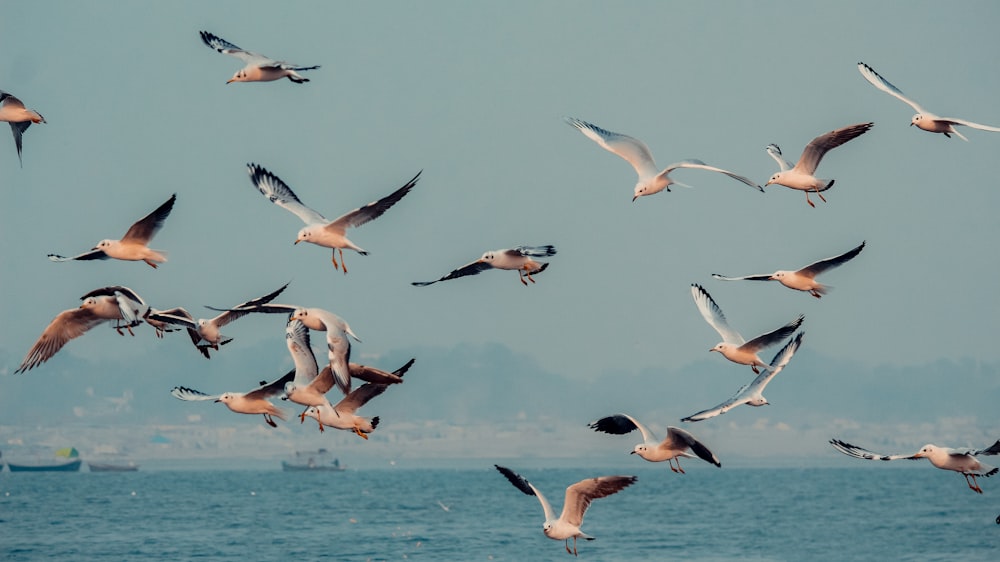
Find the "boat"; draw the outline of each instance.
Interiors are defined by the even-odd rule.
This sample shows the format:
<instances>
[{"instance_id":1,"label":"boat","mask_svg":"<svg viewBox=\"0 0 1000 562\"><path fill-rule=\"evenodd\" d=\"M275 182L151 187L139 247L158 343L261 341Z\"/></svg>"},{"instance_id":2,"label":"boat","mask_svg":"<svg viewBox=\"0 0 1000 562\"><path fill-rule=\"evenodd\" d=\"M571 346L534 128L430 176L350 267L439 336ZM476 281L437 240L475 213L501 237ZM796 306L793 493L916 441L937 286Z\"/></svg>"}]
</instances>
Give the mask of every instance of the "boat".
<instances>
[{"instance_id":1,"label":"boat","mask_svg":"<svg viewBox=\"0 0 1000 562\"><path fill-rule=\"evenodd\" d=\"M64 461L47 461L37 460L33 462L12 462L7 460L6 464L11 472L75 472L79 471L83 461L79 457L79 452L74 448L70 447L57 450L54 456L69 459Z\"/></svg>"},{"instance_id":2,"label":"boat","mask_svg":"<svg viewBox=\"0 0 1000 562\"><path fill-rule=\"evenodd\" d=\"M139 466L133 462L122 463L96 462L88 461L87 464L90 472L131 472L138 471Z\"/></svg>"},{"instance_id":3,"label":"boat","mask_svg":"<svg viewBox=\"0 0 1000 562\"><path fill-rule=\"evenodd\" d=\"M284 460L281 462L283 471L322 471L337 472L346 470L346 467L341 466L338 458L332 458L329 451L321 448L315 451L299 451L295 453L294 459L290 460Z\"/></svg>"}]
</instances>

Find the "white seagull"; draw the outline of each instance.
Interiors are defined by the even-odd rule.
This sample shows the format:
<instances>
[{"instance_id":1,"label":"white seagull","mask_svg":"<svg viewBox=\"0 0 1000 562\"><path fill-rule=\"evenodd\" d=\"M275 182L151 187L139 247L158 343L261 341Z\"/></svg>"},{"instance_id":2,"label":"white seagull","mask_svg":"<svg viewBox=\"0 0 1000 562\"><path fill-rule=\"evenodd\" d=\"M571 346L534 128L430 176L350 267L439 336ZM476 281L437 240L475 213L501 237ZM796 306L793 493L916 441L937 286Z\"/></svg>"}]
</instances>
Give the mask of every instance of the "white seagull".
<instances>
[{"instance_id":1,"label":"white seagull","mask_svg":"<svg viewBox=\"0 0 1000 562\"><path fill-rule=\"evenodd\" d=\"M976 457L982 455L995 455L1000 454L1000 439L988 448L977 450L969 448L953 448L939 447L929 443L912 455L886 455L875 453L839 440L834 439L829 442L837 450L849 456L862 459L890 461L890 460L927 458L933 466L941 469L959 472L964 476L970 489L978 493L983 493L976 480L977 476L989 477L997 473L1000 469L981 462Z\"/></svg>"},{"instance_id":2,"label":"white seagull","mask_svg":"<svg viewBox=\"0 0 1000 562\"><path fill-rule=\"evenodd\" d=\"M343 248L350 249L367 256L368 252L356 245L346 237L346 229L350 227L358 227L380 216L407 194L416 184L422 172L420 172L404 185L389 195L345 214L332 221L330 221L314 210L304 205L286 184L279 178L261 166L251 163L247 165L251 181L263 195L273 203L285 209L299 217L307 225L300 230L294 243L307 242L333 249L332 261L335 268L339 267L336 258L339 251L343 273L347 273L343 255Z\"/></svg>"},{"instance_id":3,"label":"white seagull","mask_svg":"<svg viewBox=\"0 0 1000 562\"><path fill-rule=\"evenodd\" d=\"M771 144L766 147L768 154L778 163L780 170L771 177L765 185L779 184L794 189L805 191L807 203L814 208L814 204L809 198L809 191L815 192L821 200L826 201L821 192L830 189L836 180L819 179L813 176L822 158L828 151L841 145L857 137L871 129L873 122L850 125L814 138L804 149L798 161L794 166L783 158L780 148L775 144Z\"/></svg>"},{"instance_id":4,"label":"white seagull","mask_svg":"<svg viewBox=\"0 0 1000 562\"><path fill-rule=\"evenodd\" d=\"M713 453L690 433L677 427L667 426L667 435L663 441L658 441L651 431L630 415L622 413L602 418L588 424L593 430L611 434L620 435L629 433L637 429L642 433L643 443L635 445L630 454L637 454L642 458L651 462L658 462L667 461L671 470L676 473L684 473L679 461L680 457L693 458L699 458L720 468L722 464ZM673 462L677 462L677 467L673 467ZM691 450L694 454L687 452Z\"/></svg>"},{"instance_id":5,"label":"white seagull","mask_svg":"<svg viewBox=\"0 0 1000 562\"><path fill-rule=\"evenodd\" d=\"M556 255L556 249L551 245L543 246L520 246L510 249L499 249L485 252L480 259L465 265L434 281L412 282L412 285L420 287L443 281L476 274L491 269L518 270L520 282L527 287L528 281L534 283L533 274L537 274L543 271L548 267L548 263L535 261L531 258L548 257Z\"/></svg>"},{"instance_id":6,"label":"white seagull","mask_svg":"<svg viewBox=\"0 0 1000 562\"><path fill-rule=\"evenodd\" d=\"M260 386L248 392L227 392L215 395L209 395L196 390L181 386L175 387L171 390L171 394L178 399L186 401L209 401L220 402L227 406L232 412L243 414L262 414L266 423L272 427L278 427L271 417L277 417L285 421L284 412L271 403L268 399L281 393L285 383L294 377L294 371L290 371L283 376L271 382L262 381Z\"/></svg>"},{"instance_id":7,"label":"white seagull","mask_svg":"<svg viewBox=\"0 0 1000 562\"><path fill-rule=\"evenodd\" d=\"M857 256L865 246L864 240L860 245L842 254L815 262L795 271L787 270L779 270L771 274L760 274L737 277L731 277L718 274L711 274L714 278L727 281L742 280L769 281L774 280L789 288L810 293L814 298L819 298L828 292L829 287L818 282L815 277L820 274L843 264Z\"/></svg>"},{"instance_id":8,"label":"white seagull","mask_svg":"<svg viewBox=\"0 0 1000 562\"><path fill-rule=\"evenodd\" d=\"M111 286L93 290L81 297L83 301L79 308L71 309L61 312L53 319L30 349L15 373L25 372L45 362L53 356L70 340L81 336L95 326L106 321L114 321L116 330L123 336L122 328L127 329L133 336L131 327L141 324L148 308L142 298L132 290L121 286Z\"/></svg>"},{"instance_id":9,"label":"white seagull","mask_svg":"<svg viewBox=\"0 0 1000 562\"><path fill-rule=\"evenodd\" d=\"M941 117L927 111L914 101L908 98L896 87L880 75L871 66L859 61L858 68L863 77L876 88L902 101L911 107L917 113L912 117L910 125L929 132L941 133L950 138L950 134L954 134L963 140L968 141L955 127L956 125L969 127L986 131L1000 132L1000 128L981 124L961 119L949 117Z\"/></svg>"},{"instance_id":10,"label":"white seagull","mask_svg":"<svg viewBox=\"0 0 1000 562\"><path fill-rule=\"evenodd\" d=\"M317 405L312 405L307 408L303 415L316 419L319 425L319 429L322 433L325 426L343 430L349 430L367 440L367 434L373 432L379 422L379 417L367 418L357 415L355 412L373 398L382 394L389 385L369 382L352 391L333 407L328 403ZM321 383L328 391L334 384L332 373L330 366L326 366L316 379L326 381ZM412 364L413 359L393 374L401 378Z\"/></svg>"},{"instance_id":11,"label":"white seagull","mask_svg":"<svg viewBox=\"0 0 1000 562\"><path fill-rule=\"evenodd\" d=\"M670 185L689 186L675 181L668 176L671 171L683 168L708 170L724 174L762 192L763 188L748 178L723 169L708 165L699 160L691 159L675 163L662 170L658 169L647 145L639 140L629 136L609 131L587 122L575 118L565 117L565 121L602 147L624 159L634 168L638 175L638 180L634 190L633 201L642 196L652 195L665 190L670 192Z\"/></svg>"},{"instance_id":12,"label":"white seagull","mask_svg":"<svg viewBox=\"0 0 1000 562\"><path fill-rule=\"evenodd\" d=\"M275 298L287 287L287 283L275 291L262 297L250 300L223 312L211 319L199 319L195 320L189 312L180 307L164 311L151 312L147 319L180 327L186 328L193 344L206 359L210 359L209 349L219 350L219 346L229 343L233 340L221 334L220 329L251 312L250 307L268 303Z\"/></svg>"},{"instance_id":13,"label":"white seagull","mask_svg":"<svg viewBox=\"0 0 1000 562\"><path fill-rule=\"evenodd\" d=\"M310 70L321 68L317 65L305 67L271 59L265 56L244 50L229 42L205 31L199 31L201 38L206 45L218 52L236 57L245 62L246 66L235 73L227 83L238 82L262 82L278 80L286 77L297 84L310 81L296 72Z\"/></svg>"},{"instance_id":14,"label":"white seagull","mask_svg":"<svg viewBox=\"0 0 1000 562\"><path fill-rule=\"evenodd\" d=\"M16 97L6 92L0 90L0 121L8 122L12 131L19 159L19 163L23 166L23 162L21 158L22 146L22 133L27 130L32 123L46 123L45 119L37 111L25 108L24 104Z\"/></svg>"},{"instance_id":15,"label":"white seagull","mask_svg":"<svg viewBox=\"0 0 1000 562\"><path fill-rule=\"evenodd\" d=\"M693 422L711 418L724 414L733 408L743 404L756 407L770 404L762 393L767 385L789 362L801 343L804 334L800 332L795 338L791 340L776 354L768 368L761 373L750 383L740 388L732 398L714 407L681 419L682 422Z\"/></svg>"},{"instance_id":16,"label":"white seagull","mask_svg":"<svg viewBox=\"0 0 1000 562\"><path fill-rule=\"evenodd\" d=\"M758 368L767 366L758 355L759 351L776 344L788 337L799 327L804 320L804 316L800 315L797 319L773 331L763 334L747 341L735 330L730 327L722 311L704 288L697 284L691 284L691 291L695 302L701 314L708 324L719 333L724 340L708 351L717 351L729 360L733 362L750 366L755 373L760 373Z\"/></svg>"},{"instance_id":17,"label":"white seagull","mask_svg":"<svg viewBox=\"0 0 1000 562\"><path fill-rule=\"evenodd\" d=\"M536 496L540 502L544 511L545 521L543 525L543 531L546 536L555 540L563 540L567 553L577 555L576 543L578 538L593 540L596 538L583 533L580 529L585 513L593 500L612 495L631 485L637 480L637 476L605 476L585 479L567 488L562 513L557 519L551 506L542 493L524 478L506 467L495 465L496 469L508 479L514 486L527 495ZM569 550L568 541L572 537L574 541L573 551Z\"/></svg>"},{"instance_id":18,"label":"white seagull","mask_svg":"<svg viewBox=\"0 0 1000 562\"><path fill-rule=\"evenodd\" d=\"M110 258L129 261L143 261L155 269L159 264L168 260L162 251L148 249L148 244L160 229L171 212L176 199L175 193L170 198L156 209L132 225L120 240L104 239L89 251L72 257L66 257L55 254L48 254L48 258L55 262L60 262L72 260L104 260Z\"/></svg>"}]
</instances>

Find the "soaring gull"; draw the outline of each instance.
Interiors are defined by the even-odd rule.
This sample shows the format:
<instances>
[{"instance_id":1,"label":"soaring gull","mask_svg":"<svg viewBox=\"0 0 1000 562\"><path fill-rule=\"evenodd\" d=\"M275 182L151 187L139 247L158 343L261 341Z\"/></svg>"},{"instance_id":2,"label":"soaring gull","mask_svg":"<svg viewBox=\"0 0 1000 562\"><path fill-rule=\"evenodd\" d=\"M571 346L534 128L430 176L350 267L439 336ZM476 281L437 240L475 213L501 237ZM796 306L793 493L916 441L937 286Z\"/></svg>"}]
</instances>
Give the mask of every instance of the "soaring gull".
<instances>
[{"instance_id":1,"label":"soaring gull","mask_svg":"<svg viewBox=\"0 0 1000 562\"><path fill-rule=\"evenodd\" d=\"M856 257L865 247L864 240L860 245L842 254L815 262L795 271L787 270L779 270L771 274L759 274L736 277L731 277L713 273L714 278L727 281L740 280L770 281L775 280L787 287L795 290L809 292L813 297L820 298L829 291L828 287L816 281L815 277L823 272L837 267Z\"/></svg>"},{"instance_id":2,"label":"soaring gull","mask_svg":"<svg viewBox=\"0 0 1000 562\"><path fill-rule=\"evenodd\" d=\"M629 433L637 429L642 433L643 443L636 445L630 454L637 454L642 458L651 462L658 462L667 461L671 470L676 473L684 473L679 461L680 457L693 458L699 458L718 467L722 467L720 461L710 450L690 433L677 427L667 426L667 434L663 441L658 441L651 431L630 415L622 413L602 418L588 424L593 430L611 434L620 435ZM673 462L677 462L677 467L673 467ZM687 452L691 450L694 454Z\"/></svg>"},{"instance_id":3,"label":"soaring gull","mask_svg":"<svg viewBox=\"0 0 1000 562\"><path fill-rule=\"evenodd\" d=\"M0 121L8 122L12 131L20 164L23 166L23 162L21 158L22 146L22 133L27 130L32 123L46 123L45 119L37 111L25 108L21 100L11 94L0 90Z\"/></svg>"},{"instance_id":4,"label":"soaring gull","mask_svg":"<svg viewBox=\"0 0 1000 562\"><path fill-rule=\"evenodd\" d=\"M491 269L517 270L521 283L527 286L528 281L534 283L533 274L537 274L543 271L548 267L548 263L535 261L531 258L549 257L556 254L556 249L551 245L543 246L520 246L510 249L499 249L485 252L480 259L465 265L434 281L412 282L412 285L420 287L443 281L476 274Z\"/></svg>"},{"instance_id":5,"label":"soaring gull","mask_svg":"<svg viewBox=\"0 0 1000 562\"><path fill-rule=\"evenodd\" d=\"M229 42L205 31L199 31L202 41L211 48L221 53L231 55L245 62L246 66L235 73L227 83L238 82L272 81L287 77L291 82L299 83L309 82L308 78L301 76L296 72L321 68L317 65L305 67L271 59L265 56L244 50Z\"/></svg>"},{"instance_id":6,"label":"soaring gull","mask_svg":"<svg viewBox=\"0 0 1000 562\"><path fill-rule=\"evenodd\" d=\"M352 391L333 407L328 403L317 405L310 405L303 414L317 420L320 432L324 431L324 426L350 431L367 440L367 434L372 432L377 426L379 422L379 417L367 418L357 415L356 411L373 398L380 395L388 388L389 384L379 384L369 382ZM325 366L316 381L325 381L321 384L328 390L333 386L334 382L332 372L329 366ZM394 374L401 378L413 363L412 359Z\"/></svg>"},{"instance_id":7,"label":"soaring gull","mask_svg":"<svg viewBox=\"0 0 1000 562\"><path fill-rule=\"evenodd\" d=\"M234 412L244 414L262 414L266 423L273 427L278 427L271 417L277 417L282 420L286 419L283 411L270 402L269 398L279 395L287 382L294 378L294 371L290 371L283 376L269 383L265 381L258 387L248 392L227 392L215 395L209 395L196 390L181 386L175 387L171 390L171 394L178 399L188 401L208 401L221 402Z\"/></svg>"}]
</instances>

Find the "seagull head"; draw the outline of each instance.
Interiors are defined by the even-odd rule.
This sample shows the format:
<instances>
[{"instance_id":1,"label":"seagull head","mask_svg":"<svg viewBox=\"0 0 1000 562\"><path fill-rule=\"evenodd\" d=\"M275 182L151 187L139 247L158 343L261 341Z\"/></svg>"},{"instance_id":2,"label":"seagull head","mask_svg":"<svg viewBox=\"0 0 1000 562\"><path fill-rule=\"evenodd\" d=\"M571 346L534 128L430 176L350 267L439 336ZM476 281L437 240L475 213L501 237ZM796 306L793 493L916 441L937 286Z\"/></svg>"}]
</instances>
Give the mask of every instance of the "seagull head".
<instances>
[{"instance_id":1,"label":"seagull head","mask_svg":"<svg viewBox=\"0 0 1000 562\"><path fill-rule=\"evenodd\" d=\"M642 457L644 457L644 453L648 452L648 447L644 444L637 444L634 448L629 454L638 454Z\"/></svg>"},{"instance_id":2,"label":"seagull head","mask_svg":"<svg viewBox=\"0 0 1000 562\"><path fill-rule=\"evenodd\" d=\"M923 119L923 115L918 113L911 118L911 121L910 126L912 126L916 125L919 127Z\"/></svg>"},{"instance_id":3,"label":"seagull head","mask_svg":"<svg viewBox=\"0 0 1000 562\"><path fill-rule=\"evenodd\" d=\"M932 444L928 444L923 446L920 450L911 457L913 458L928 458L932 456L939 448Z\"/></svg>"},{"instance_id":4,"label":"seagull head","mask_svg":"<svg viewBox=\"0 0 1000 562\"><path fill-rule=\"evenodd\" d=\"M758 407L766 405L769 405L769 403L765 397L761 396L757 396L748 400L747 404L751 406Z\"/></svg>"},{"instance_id":5,"label":"seagull head","mask_svg":"<svg viewBox=\"0 0 1000 562\"><path fill-rule=\"evenodd\" d=\"M776 183L779 183L781 178L782 174L781 172L777 172L766 182L765 187Z\"/></svg>"},{"instance_id":6,"label":"seagull head","mask_svg":"<svg viewBox=\"0 0 1000 562\"><path fill-rule=\"evenodd\" d=\"M227 404L232 401L235 397L233 393L228 392L223 394L217 399L213 402L219 403L220 402Z\"/></svg>"},{"instance_id":7,"label":"seagull head","mask_svg":"<svg viewBox=\"0 0 1000 562\"><path fill-rule=\"evenodd\" d=\"M242 82L247 80L247 74L243 68L235 73L231 79L226 82L228 84L234 82Z\"/></svg>"},{"instance_id":8,"label":"seagull head","mask_svg":"<svg viewBox=\"0 0 1000 562\"><path fill-rule=\"evenodd\" d=\"M720 343L715 346L708 351L712 352L716 352L723 353L724 355L724 351L727 347L727 344L723 343Z\"/></svg>"},{"instance_id":9,"label":"seagull head","mask_svg":"<svg viewBox=\"0 0 1000 562\"><path fill-rule=\"evenodd\" d=\"M318 407L314 406L310 406L304 413L304 415L314 418L318 420L320 413Z\"/></svg>"},{"instance_id":10,"label":"seagull head","mask_svg":"<svg viewBox=\"0 0 1000 562\"><path fill-rule=\"evenodd\" d=\"M787 275L792 272L781 270L775 272L767 279L772 280L779 280Z\"/></svg>"},{"instance_id":11,"label":"seagull head","mask_svg":"<svg viewBox=\"0 0 1000 562\"><path fill-rule=\"evenodd\" d=\"M103 250L112 247L112 240L108 239L104 239L99 242L92 250Z\"/></svg>"},{"instance_id":12,"label":"seagull head","mask_svg":"<svg viewBox=\"0 0 1000 562\"><path fill-rule=\"evenodd\" d=\"M308 226L302 228L298 233L294 244L298 244L300 242L310 242L313 234L314 234L312 226Z\"/></svg>"},{"instance_id":13,"label":"seagull head","mask_svg":"<svg viewBox=\"0 0 1000 562\"><path fill-rule=\"evenodd\" d=\"M281 397L282 400L288 400L290 395L296 391L297 387L294 381L287 381L284 387L284 393Z\"/></svg>"}]
</instances>

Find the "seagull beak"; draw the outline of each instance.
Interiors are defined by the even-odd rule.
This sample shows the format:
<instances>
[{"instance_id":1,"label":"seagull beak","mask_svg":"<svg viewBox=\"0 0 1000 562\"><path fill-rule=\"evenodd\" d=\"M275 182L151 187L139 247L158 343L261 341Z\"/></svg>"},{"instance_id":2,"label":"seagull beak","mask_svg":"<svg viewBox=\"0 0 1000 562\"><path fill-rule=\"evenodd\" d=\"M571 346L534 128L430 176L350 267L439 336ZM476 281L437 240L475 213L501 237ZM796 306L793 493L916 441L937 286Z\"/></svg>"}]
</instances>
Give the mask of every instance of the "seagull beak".
<instances>
[{"instance_id":1,"label":"seagull beak","mask_svg":"<svg viewBox=\"0 0 1000 562\"><path fill-rule=\"evenodd\" d=\"M220 399L218 399L214 400L215 403L219 403L220 401Z\"/></svg>"},{"instance_id":2,"label":"seagull beak","mask_svg":"<svg viewBox=\"0 0 1000 562\"><path fill-rule=\"evenodd\" d=\"M915 124L912 122L911 121L910 126L913 126Z\"/></svg>"},{"instance_id":3,"label":"seagull beak","mask_svg":"<svg viewBox=\"0 0 1000 562\"><path fill-rule=\"evenodd\" d=\"M300 241L300 239L299 241L298 239L293 242L293 245L297 245Z\"/></svg>"},{"instance_id":4,"label":"seagull beak","mask_svg":"<svg viewBox=\"0 0 1000 562\"><path fill-rule=\"evenodd\" d=\"M635 201L638 197L638 195L637 195L632 198L632 202L636 202Z\"/></svg>"},{"instance_id":5,"label":"seagull beak","mask_svg":"<svg viewBox=\"0 0 1000 562\"><path fill-rule=\"evenodd\" d=\"M226 84L232 83L235 80L231 79L229 80L227 80Z\"/></svg>"},{"instance_id":6,"label":"seagull beak","mask_svg":"<svg viewBox=\"0 0 1000 562\"><path fill-rule=\"evenodd\" d=\"M629 454L635 454L635 453L634 449L633 451L630 451Z\"/></svg>"}]
</instances>

